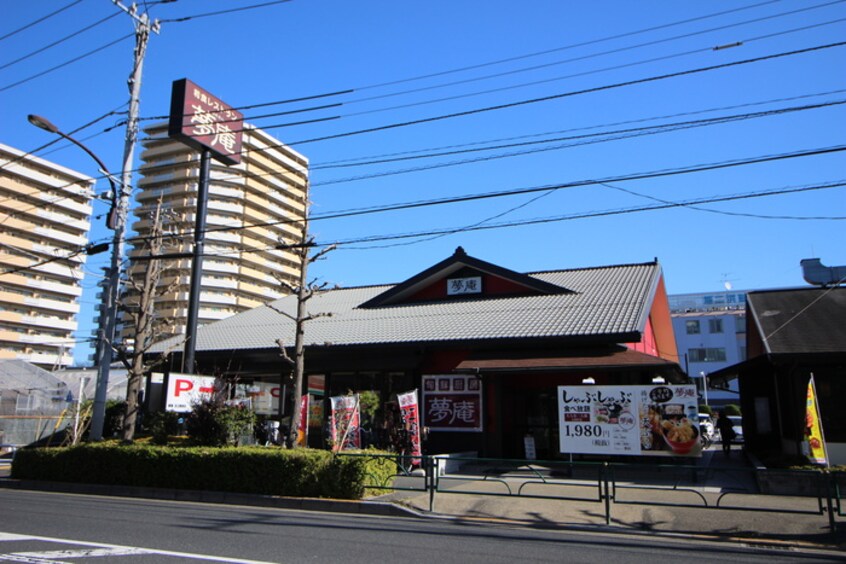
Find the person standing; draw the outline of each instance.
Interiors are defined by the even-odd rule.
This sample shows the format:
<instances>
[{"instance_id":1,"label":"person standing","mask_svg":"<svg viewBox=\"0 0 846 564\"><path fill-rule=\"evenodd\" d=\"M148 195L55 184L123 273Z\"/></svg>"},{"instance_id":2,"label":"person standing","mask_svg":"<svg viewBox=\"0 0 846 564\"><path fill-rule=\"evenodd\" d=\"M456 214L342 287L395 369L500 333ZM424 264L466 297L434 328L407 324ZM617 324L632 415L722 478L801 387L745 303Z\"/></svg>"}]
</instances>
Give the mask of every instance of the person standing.
<instances>
[{"instance_id":1,"label":"person standing","mask_svg":"<svg viewBox=\"0 0 846 564\"><path fill-rule=\"evenodd\" d=\"M733 429L733 424L724 411L720 411L717 419L716 426L720 432L722 448L723 451L726 456L730 456L731 443L735 437L735 433Z\"/></svg>"}]
</instances>

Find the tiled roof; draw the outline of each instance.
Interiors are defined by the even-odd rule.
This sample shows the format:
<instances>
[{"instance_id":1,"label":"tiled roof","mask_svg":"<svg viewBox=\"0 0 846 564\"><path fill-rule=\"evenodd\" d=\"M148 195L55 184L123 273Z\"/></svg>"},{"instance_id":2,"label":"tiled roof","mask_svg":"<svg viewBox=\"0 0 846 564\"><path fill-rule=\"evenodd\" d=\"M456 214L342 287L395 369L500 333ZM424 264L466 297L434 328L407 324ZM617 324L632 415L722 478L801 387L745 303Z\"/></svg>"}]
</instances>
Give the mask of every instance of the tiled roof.
<instances>
[{"instance_id":1,"label":"tiled roof","mask_svg":"<svg viewBox=\"0 0 846 564\"><path fill-rule=\"evenodd\" d=\"M357 307L394 287L390 285L331 290L315 295L308 303L308 314L313 315L332 314L311 320L306 325L306 345L368 345L396 343L539 338L611 337L643 332L660 274L660 265L648 263L532 273L528 275L542 282L557 285L572 291L564 294L439 301L366 308ZM199 328L195 351L262 349L278 348L278 338L291 347L294 337L294 322L280 311L294 317L296 309L296 297L286 296L269 304ZM161 352L171 347L179 348L178 339L170 339L155 346L151 352Z\"/></svg>"},{"instance_id":2,"label":"tiled roof","mask_svg":"<svg viewBox=\"0 0 846 564\"><path fill-rule=\"evenodd\" d=\"M754 292L749 293L747 298L750 310L759 329L766 351L771 354L828 353L846 353L846 286L832 288L806 288L802 289Z\"/></svg>"}]
</instances>

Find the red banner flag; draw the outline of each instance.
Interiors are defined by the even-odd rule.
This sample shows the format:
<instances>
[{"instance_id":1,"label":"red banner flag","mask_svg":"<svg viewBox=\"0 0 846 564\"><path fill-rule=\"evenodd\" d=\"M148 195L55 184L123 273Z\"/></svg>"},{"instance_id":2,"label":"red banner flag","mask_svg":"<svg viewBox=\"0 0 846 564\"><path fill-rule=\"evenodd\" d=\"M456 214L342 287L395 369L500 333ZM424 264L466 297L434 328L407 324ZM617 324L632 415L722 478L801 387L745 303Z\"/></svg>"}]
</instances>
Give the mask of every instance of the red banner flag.
<instances>
[{"instance_id":1,"label":"red banner flag","mask_svg":"<svg viewBox=\"0 0 846 564\"><path fill-rule=\"evenodd\" d=\"M415 456L422 456L419 410L417 395L417 390L412 391L404 394L398 394L398 400L402 417L404 428L407 433L411 448L410 455ZM421 462L419 458L412 459L412 464L419 466Z\"/></svg>"}]
</instances>

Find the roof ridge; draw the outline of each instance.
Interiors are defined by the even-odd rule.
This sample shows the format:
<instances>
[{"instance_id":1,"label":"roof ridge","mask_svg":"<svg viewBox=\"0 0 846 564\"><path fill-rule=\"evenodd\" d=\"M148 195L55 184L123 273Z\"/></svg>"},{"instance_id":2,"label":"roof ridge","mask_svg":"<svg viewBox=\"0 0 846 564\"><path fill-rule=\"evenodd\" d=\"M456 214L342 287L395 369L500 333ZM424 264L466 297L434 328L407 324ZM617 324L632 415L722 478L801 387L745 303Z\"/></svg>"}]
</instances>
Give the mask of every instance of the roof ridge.
<instances>
[{"instance_id":1,"label":"roof ridge","mask_svg":"<svg viewBox=\"0 0 846 564\"><path fill-rule=\"evenodd\" d=\"M527 272L523 274L530 275L545 274L550 273L571 272L591 270L600 270L613 268L641 266L659 265L658 261L654 261L626 263L607 265L599 265L595 266L560 269L555 269Z\"/></svg>"}]
</instances>

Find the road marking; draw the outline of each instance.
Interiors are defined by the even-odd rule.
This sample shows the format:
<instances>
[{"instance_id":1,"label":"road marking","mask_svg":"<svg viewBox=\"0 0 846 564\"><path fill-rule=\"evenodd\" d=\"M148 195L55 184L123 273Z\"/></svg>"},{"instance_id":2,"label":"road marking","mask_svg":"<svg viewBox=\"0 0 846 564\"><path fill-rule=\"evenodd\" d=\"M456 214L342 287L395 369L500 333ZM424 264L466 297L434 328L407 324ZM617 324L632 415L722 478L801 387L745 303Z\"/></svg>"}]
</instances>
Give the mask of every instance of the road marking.
<instances>
[{"instance_id":1,"label":"road marking","mask_svg":"<svg viewBox=\"0 0 846 564\"><path fill-rule=\"evenodd\" d=\"M57 559L86 558L92 557L117 556L143 554L150 554L151 551L132 547L112 547L110 548L91 548L79 550L69 550L34 552L24 552L12 553L11 556L20 557L20 556L36 558Z\"/></svg>"},{"instance_id":2,"label":"road marking","mask_svg":"<svg viewBox=\"0 0 846 564\"><path fill-rule=\"evenodd\" d=\"M216 556L127 546L83 541L77 540L0 532L0 541L37 541L77 545L91 548L84 550L69 550L34 552L27 552L0 554L0 561L24 562L31 564L62 564L60 559L148 554L186 558L214 562L222 562L236 564L274 564L271 562L223 557Z\"/></svg>"}]
</instances>

